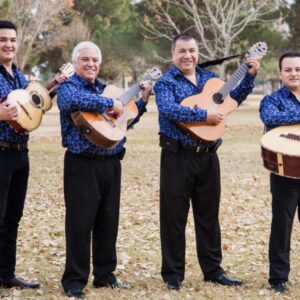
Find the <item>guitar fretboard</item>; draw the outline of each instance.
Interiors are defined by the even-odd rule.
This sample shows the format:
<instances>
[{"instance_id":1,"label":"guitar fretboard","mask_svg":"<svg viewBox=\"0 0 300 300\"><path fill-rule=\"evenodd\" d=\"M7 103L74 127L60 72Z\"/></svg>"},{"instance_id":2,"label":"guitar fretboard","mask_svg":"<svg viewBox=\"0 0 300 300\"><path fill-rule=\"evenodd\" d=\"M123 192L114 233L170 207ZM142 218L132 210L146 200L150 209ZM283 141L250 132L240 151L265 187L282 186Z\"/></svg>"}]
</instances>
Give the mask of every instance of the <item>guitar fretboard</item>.
<instances>
[{"instance_id":1,"label":"guitar fretboard","mask_svg":"<svg viewBox=\"0 0 300 300\"><path fill-rule=\"evenodd\" d=\"M141 87L140 87L139 83L137 83L132 86L124 93L119 97L119 99L122 103L124 106L135 96L141 91ZM153 78L148 74L141 79L142 80L152 80Z\"/></svg>"},{"instance_id":2,"label":"guitar fretboard","mask_svg":"<svg viewBox=\"0 0 300 300\"><path fill-rule=\"evenodd\" d=\"M246 74L248 70L248 66L246 63L242 63L240 66L234 73L230 78L218 92L218 93L222 94L223 97L222 97L224 100L231 91L245 75Z\"/></svg>"}]
</instances>

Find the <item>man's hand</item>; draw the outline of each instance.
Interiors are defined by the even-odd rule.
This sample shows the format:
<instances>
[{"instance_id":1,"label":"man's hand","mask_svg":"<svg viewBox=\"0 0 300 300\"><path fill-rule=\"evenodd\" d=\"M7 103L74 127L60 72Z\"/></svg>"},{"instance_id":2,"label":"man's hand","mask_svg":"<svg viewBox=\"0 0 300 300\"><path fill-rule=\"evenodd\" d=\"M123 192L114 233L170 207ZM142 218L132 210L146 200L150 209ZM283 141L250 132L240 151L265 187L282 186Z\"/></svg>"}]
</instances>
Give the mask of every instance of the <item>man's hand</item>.
<instances>
[{"instance_id":1,"label":"man's hand","mask_svg":"<svg viewBox=\"0 0 300 300\"><path fill-rule=\"evenodd\" d=\"M116 117L118 117L122 115L124 111L124 107L122 103L121 102L117 100L113 100L113 107L111 108L111 112L112 110L115 115L116 113Z\"/></svg>"},{"instance_id":2,"label":"man's hand","mask_svg":"<svg viewBox=\"0 0 300 300\"><path fill-rule=\"evenodd\" d=\"M260 65L260 61L259 59L255 59L247 57L246 56L246 60L248 65L249 70L248 68L248 73L253 76L256 76L258 69L259 71Z\"/></svg>"},{"instance_id":3,"label":"man's hand","mask_svg":"<svg viewBox=\"0 0 300 300\"><path fill-rule=\"evenodd\" d=\"M57 83L60 84L64 81L68 79L68 77L62 74L56 74L54 78Z\"/></svg>"},{"instance_id":4,"label":"man's hand","mask_svg":"<svg viewBox=\"0 0 300 300\"><path fill-rule=\"evenodd\" d=\"M148 102L152 89L152 85L147 81L142 81L139 83L142 90L141 96L142 100L146 103Z\"/></svg>"},{"instance_id":5,"label":"man's hand","mask_svg":"<svg viewBox=\"0 0 300 300\"><path fill-rule=\"evenodd\" d=\"M13 120L17 120L18 114L17 107L14 105L9 104L7 101L5 101L0 104L0 120L4 120L8 121Z\"/></svg>"},{"instance_id":6,"label":"man's hand","mask_svg":"<svg viewBox=\"0 0 300 300\"><path fill-rule=\"evenodd\" d=\"M207 109L207 117L206 121L209 123L216 125L220 123L224 118L224 116L223 114L216 111L215 108L211 108Z\"/></svg>"}]
</instances>

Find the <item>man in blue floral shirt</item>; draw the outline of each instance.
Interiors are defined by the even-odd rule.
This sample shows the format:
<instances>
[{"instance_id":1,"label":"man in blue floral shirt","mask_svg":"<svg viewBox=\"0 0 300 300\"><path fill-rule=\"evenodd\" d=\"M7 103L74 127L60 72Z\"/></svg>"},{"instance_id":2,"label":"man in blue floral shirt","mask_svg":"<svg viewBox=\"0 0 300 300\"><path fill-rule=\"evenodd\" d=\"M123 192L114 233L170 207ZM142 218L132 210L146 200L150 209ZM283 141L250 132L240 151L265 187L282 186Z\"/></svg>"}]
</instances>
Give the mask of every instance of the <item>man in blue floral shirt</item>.
<instances>
[{"instance_id":1,"label":"man in blue floral shirt","mask_svg":"<svg viewBox=\"0 0 300 300\"><path fill-rule=\"evenodd\" d=\"M154 87L159 114L160 138L161 151L160 214L161 242L162 252L162 266L161 273L164 281L169 289L179 290L184 279L185 263L185 229L191 199L195 224L197 249L198 258L205 280L224 285L231 286L241 285L242 281L228 277L220 266L222 257L220 228L218 218L220 198L220 174L218 157L216 151L220 144L220 140L215 141L212 145L193 138L178 126L178 122L193 122L206 121L213 124L218 124L223 120L224 116L212 108L205 110L196 107L191 108L181 105L181 101L190 96L198 94L202 91L204 84L210 79L217 76L213 73L197 66L198 56L198 48L196 39L187 33L178 35L174 38L172 48L172 59L174 64L160 79ZM240 104L253 89L255 76L259 66L259 61L252 59L248 61L249 70L241 82L229 95Z\"/></svg>"},{"instance_id":2,"label":"man in blue floral shirt","mask_svg":"<svg viewBox=\"0 0 300 300\"><path fill-rule=\"evenodd\" d=\"M127 288L128 286L119 282L113 273L116 267L117 260L116 255L116 243L118 228L120 198L121 168L120 162L125 152L124 146L125 137L114 147L109 149L98 147L86 138L74 125L71 120L71 112L78 110L93 111L101 114L108 110L112 110L120 116L123 112L124 108L121 102L101 95L105 87L97 78L100 69L101 59L101 52L97 45L91 42L81 42L74 48L72 58L75 68L75 74L67 81L62 84L58 91L58 102L61 118L62 143L67 149L64 164L64 188L66 211L66 265L62 280L62 284L65 292L69 297L84 298L83 290L87 283L90 269L90 245L92 241L93 273L94 277L93 284L95 288L109 287L114 288ZM136 103L139 113L133 123L137 122L146 109L151 87L147 82L141 82L143 90L141 98Z\"/></svg>"},{"instance_id":3,"label":"man in blue floral shirt","mask_svg":"<svg viewBox=\"0 0 300 300\"><path fill-rule=\"evenodd\" d=\"M299 211L300 191L300 179L296 179L280 176L271 172L270 177L270 183L272 198L272 220L269 247L269 260L270 264L269 273L269 282L272 290L276 292L283 292L287 291L286 284L290 270L290 261L289 257L291 240L291 235L293 222L297 207ZM300 124L300 53L296 52L287 52L280 57L279 62L279 74L283 86L277 91L270 95L264 97L260 106L260 115L261 119L265 125L267 131L278 126L296 124Z\"/></svg>"},{"instance_id":4,"label":"man in blue floral shirt","mask_svg":"<svg viewBox=\"0 0 300 300\"><path fill-rule=\"evenodd\" d=\"M16 254L16 243L19 223L23 213L24 203L26 195L29 172L29 165L27 144L29 136L26 134L18 134L10 127L8 121L17 119L17 111L15 107L4 101L0 105L0 207L0 287L9 288L14 287L35 289L39 287L38 283L27 282L15 276ZM16 27L12 22L0 20L0 99L4 98L13 90L23 88L27 86L27 81L21 71L12 63L17 53L18 48L17 31Z\"/></svg>"}]
</instances>

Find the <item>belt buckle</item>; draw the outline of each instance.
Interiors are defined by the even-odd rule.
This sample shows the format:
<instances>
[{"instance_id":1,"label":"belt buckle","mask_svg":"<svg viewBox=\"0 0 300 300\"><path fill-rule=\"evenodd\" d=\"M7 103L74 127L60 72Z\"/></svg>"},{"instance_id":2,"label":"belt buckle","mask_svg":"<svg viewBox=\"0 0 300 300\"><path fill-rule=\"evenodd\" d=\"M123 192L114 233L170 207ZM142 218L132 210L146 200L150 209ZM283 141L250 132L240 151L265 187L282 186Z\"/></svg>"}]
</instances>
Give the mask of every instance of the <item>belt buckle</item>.
<instances>
[{"instance_id":1,"label":"belt buckle","mask_svg":"<svg viewBox=\"0 0 300 300\"><path fill-rule=\"evenodd\" d=\"M199 153L201 148L199 145L198 145L196 149L196 153Z\"/></svg>"},{"instance_id":2,"label":"belt buckle","mask_svg":"<svg viewBox=\"0 0 300 300\"><path fill-rule=\"evenodd\" d=\"M25 144L19 143L17 143L17 150L20 151L24 150L25 148Z\"/></svg>"}]
</instances>

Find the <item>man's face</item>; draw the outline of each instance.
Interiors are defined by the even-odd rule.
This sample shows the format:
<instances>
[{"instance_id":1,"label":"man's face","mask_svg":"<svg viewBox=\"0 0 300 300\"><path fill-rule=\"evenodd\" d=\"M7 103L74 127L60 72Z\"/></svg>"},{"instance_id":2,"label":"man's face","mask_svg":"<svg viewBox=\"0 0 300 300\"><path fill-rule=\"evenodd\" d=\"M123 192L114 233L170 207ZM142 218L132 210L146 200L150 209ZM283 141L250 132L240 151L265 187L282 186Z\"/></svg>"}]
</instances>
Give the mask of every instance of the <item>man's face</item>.
<instances>
[{"instance_id":1,"label":"man's face","mask_svg":"<svg viewBox=\"0 0 300 300\"><path fill-rule=\"evenodd\" d=\"M16 55L18 47L16 30L12 29L0 29L0 63L7 63L12 62L14 58Z\"/></svg>"},{"instance_id":2,"label":"man's face","mask_svg":"<svg viewBox=\"0 0 300 300\"><path fill-rule=\"evenodd\" d=\"M192 74L195 72L195 68L198 61L198 47L195 40L193 39L187 41L178 39L176 42L175 49L172 50L172 58L173 62L177 68L181 70L184 75L187 75Z\"/></svg>"},{"instance_id":3,"label":"man's face","mask_svg":"<svg viewBox=\"0 0 300 300\"><path fill-rule=\"evenodd\" d=\"M300 89L300 57L287 57L282 60L282 67L280 71L279 70L279 75L283 85L287 87L288 89L293 90Z\"/></svg>"},{"instance_id":4,"label":"man's face","mask_svg":"<svg viewBox=\"0 0 300 300\"><path fill-rule=\"evenodd\" d=\"M79 53L80 53L75 64L75 71L77 75L89 82L94 82L99 72L100 68L100 64L99 55L96 49L90 48L84 48L82 49L81 49Z\"/></svg>"}]
</instances>

